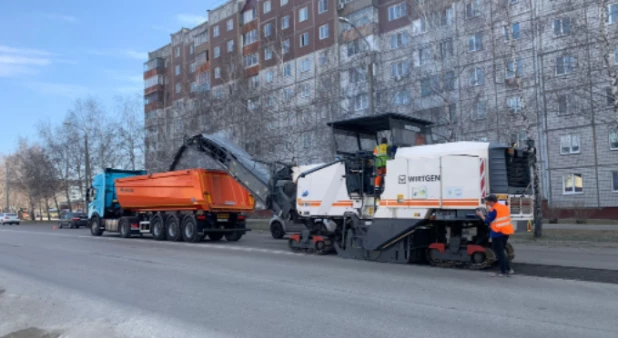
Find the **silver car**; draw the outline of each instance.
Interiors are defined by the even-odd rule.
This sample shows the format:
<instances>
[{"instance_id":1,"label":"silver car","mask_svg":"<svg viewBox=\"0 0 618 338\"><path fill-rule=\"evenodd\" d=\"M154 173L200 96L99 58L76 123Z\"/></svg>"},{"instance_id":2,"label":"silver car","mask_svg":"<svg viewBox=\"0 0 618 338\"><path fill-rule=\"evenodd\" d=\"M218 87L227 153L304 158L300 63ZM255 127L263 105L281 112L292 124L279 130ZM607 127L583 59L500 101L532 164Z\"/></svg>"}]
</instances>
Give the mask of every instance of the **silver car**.
<instances>
[{"instance_id":1,"label":"silver car","mask_svg":"<svg viewBox=\"0 0 618 338\"><path fill-rule=\"evenodd\" d=\"M19 225L20 221L16 213L0 213L0 222L3 226L7 224L12 225L12 224Z\"/></svg>"}]
</instances>

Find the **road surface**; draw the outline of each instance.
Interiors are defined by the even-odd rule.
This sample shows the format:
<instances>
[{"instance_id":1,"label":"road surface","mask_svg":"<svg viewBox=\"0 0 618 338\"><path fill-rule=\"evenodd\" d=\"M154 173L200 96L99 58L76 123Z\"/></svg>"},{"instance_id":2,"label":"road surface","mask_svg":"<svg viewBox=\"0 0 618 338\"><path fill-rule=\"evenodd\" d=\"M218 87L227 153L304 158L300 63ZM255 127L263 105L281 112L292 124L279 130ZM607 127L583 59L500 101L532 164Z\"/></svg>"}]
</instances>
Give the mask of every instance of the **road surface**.
<instances>
[{"instance_id":1,"label":"road surface","mask_svg":"<svg viewBox=\"0 0 618 338\"><path fill-rule=\"evenodd\" d=\"M156 242L148 238L123 239L115 236L90 237L87 229L54 231L48 226L24 226L0 228L0 338L11 333L24 337L123 337L486 337L618 337L618 285L518 275L507 279L489 278L486 273L408 265L399 265L347 260L332 256L313 256L291 253L285 249L285 242L272 240L267 235L253 234L236 243L178 243Z\"/></svg>"}]
</instances>

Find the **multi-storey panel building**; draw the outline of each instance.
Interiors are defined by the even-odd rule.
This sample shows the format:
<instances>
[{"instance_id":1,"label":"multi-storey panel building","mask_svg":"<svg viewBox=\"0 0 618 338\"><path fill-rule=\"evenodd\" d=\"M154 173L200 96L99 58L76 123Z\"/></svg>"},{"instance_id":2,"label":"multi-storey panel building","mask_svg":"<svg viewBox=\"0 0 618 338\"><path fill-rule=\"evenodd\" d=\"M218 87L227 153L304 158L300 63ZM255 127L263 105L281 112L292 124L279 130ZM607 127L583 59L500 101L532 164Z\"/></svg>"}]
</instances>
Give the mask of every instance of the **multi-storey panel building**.
<instances>
[{"instance_id":1,"label":"multi-storey panel building","mask_svg":"<svg viewBox=\"0 0 618 338\"><path fill-rule=\"evenodd\" d=\"M398 112L432 120L435 124L434 137L436 141L475 140L507 142L521 142L531 136L538 145L544 196L554 205L562 207L618 207L618 136L615 98L618 94L618 87L613 90L605 60L607 55L611 68L616 62L618 41L615 33L618 22L618 2L601 11L597 1L585 0L408 0L233 0L208 11L208 23L172 34L171 43L151 53L144 71L148 164L150 170L164 170L184 135L200 132L222 132L259 158L308 163L333 159L331 135L326 128L326 121L387 111ZM600 20L600 13L604 13L604 26Z\"/></svg>"}]
</instances>

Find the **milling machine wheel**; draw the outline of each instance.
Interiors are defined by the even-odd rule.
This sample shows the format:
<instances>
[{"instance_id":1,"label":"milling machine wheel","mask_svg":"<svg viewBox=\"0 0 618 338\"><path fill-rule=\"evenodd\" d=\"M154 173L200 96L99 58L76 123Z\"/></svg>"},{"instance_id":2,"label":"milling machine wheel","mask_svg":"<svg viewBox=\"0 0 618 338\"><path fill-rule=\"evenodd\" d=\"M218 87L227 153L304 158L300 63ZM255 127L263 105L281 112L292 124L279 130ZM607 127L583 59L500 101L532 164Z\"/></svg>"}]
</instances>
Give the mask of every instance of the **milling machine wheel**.
<instances>
[{"instance_id":1,"label":"milling machine wheel","mask_svg":"<svg viewBox=\"0 0 618 338\"><path fill-rule=\"evenodd\" d=\"M433 257L433 253L436 252L440 252L436 249L428 248L426 251L426 258L428 263L433 266L439 266L440 262L440 260L438 260Z\"/></svg>"},{"instance_id":2,"label":"milling machine wheel","mask_svg":"<svg viewBox=\"0 0 618 338\"><path fill-rule=\"evenodd\" d=\"M303 250L296 246L297 241L292 238L291 238L289 239L288 240L288 245L291 250L291 251L296 252L300 252Z\"/></svg>"},{"instance_id":3,"label":"milling machine wheel","mask_svg":"<svg viewBox=\"0 0 618 338\"><path fill-rule=\"evenodd\" d=\"M332 242L330 239L326 238L325 240L319 240L315 242L315 246L314 249L316 254L319 255L324 255L330 253L333 247L332 246Z\"/></svg>"}]
</instances>

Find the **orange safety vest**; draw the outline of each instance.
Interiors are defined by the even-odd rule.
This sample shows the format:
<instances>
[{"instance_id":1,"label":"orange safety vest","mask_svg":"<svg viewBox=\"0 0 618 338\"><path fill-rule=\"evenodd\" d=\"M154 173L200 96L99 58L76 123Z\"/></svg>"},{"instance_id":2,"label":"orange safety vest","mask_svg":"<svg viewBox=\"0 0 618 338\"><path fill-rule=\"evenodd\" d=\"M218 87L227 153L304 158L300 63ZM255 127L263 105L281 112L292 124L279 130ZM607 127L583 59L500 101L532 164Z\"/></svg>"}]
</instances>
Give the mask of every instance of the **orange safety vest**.
<instances>
[{"instance_id":1,"label":"orange safety vest","mask_svg":"<svg viewBox=\"0 0 618 338\"><path fill-rule=\"evenodd\" d=\"M514 229L511 218L509 207L500 203L496 203L490 211L496 210L496 216L495 220L491 224L491 228L494 232L499 233L506 235L510 235L514 234Z\"/></svg>"}]
</instances>

